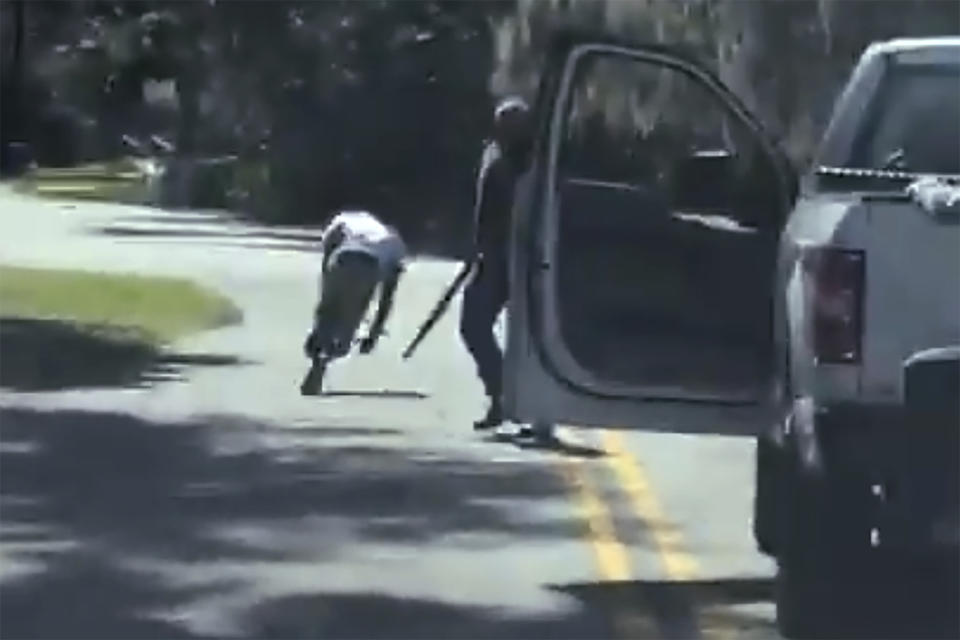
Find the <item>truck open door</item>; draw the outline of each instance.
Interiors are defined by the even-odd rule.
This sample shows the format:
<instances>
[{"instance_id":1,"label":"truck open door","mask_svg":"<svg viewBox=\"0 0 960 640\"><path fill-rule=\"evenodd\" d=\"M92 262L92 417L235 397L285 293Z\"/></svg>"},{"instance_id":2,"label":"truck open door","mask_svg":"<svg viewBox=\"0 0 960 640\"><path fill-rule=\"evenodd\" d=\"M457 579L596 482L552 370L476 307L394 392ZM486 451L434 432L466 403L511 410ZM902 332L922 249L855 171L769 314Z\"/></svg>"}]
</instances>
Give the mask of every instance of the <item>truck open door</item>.
<instances>
[{"instance_id":1,"label":"truck open door","mask_svg":"<svg viewBox=\"0 0 960 640\"><path fill-rule=\"evenodd\" d=\"M712 73L676 50L659 46L638 46L566 33L557 37L549 53L534 110L535 134L529 170L519 184L513 219L505 381L505 409L514 420L701 433L754 434L776 411L778 363L775 300L778 245L782 225L795 194L795 177L784 156L744 106Z\"/></svg>"}]
</instances>

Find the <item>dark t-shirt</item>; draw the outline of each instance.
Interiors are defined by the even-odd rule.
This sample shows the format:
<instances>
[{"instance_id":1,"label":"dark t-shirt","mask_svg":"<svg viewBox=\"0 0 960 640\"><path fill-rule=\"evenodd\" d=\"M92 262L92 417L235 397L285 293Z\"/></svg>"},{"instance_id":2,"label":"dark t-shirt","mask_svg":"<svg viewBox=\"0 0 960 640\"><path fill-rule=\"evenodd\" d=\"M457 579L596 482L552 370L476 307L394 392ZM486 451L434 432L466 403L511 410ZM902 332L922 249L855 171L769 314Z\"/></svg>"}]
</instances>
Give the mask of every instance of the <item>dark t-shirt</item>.
<instances>
[{"instance_id":1,"label":"dark t-shirt","mask_svg":"<svg viewBox=\"0 0 960 640\"><path fill-rule=\"evenodd\" d=\"M500 146L495 142L490 142L484 150L478 175L476 194L474 230L476 247L484 256L485 261L506 259L509 240L511 213L515 186L522 169L519 162L502 152Z\"/></svg>"}]
</instances>

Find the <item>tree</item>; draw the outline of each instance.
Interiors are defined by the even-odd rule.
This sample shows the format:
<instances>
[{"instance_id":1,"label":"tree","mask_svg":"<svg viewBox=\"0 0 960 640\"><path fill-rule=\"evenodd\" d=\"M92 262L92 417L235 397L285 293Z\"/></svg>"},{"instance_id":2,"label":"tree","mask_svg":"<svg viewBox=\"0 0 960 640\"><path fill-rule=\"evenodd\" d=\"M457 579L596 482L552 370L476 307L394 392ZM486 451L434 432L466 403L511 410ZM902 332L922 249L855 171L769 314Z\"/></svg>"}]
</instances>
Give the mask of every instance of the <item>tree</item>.
<instances>
[{"instance_id":1,"label":"tree","mask_svg":"<svg viewBox=\"0 0 960 640\"><path fill-rule=\"evenodd\" d=\"M101 136L97 155L109 157L125 151L117 142L124 136L144 138L154 132L176 140L179 152L200 155L237 154L237 200L256 205L257 215L278 220L308 220L322 218L329 209L351 204L374 208L413 232L427 226L460 228L468 223L474 166L491 114L492 99L489 82L493 61L492 22L515 10L513 2L369 1L360 3L347 0L258 2L77 0L71 3L37 1L44 24L34 37L37 54L29 63L64 102L95 121ZM175 79L178 103L176 109L161 109L144 101L145 80Z\"/></svg>"},{"instance_id":2,"label":"tree","mask_svg":"<svg viewBox=\"0 0 960 640\"><path fill-rule=\"evenodd\" d=\"M960 7L947 0L794 0L783 2L744 0L638 0L630 3L619 0L520 0L514 13L497 24L495 90L532 92L548 32L560 24L571 24L616 33L637 41L680 44L695 52L724 79L773 131L781 136L792 156L801 163L809 159L837 93L858 56L871 41L909 35L949 35L960 31ZM664 96L663 91L655 91L635 107L657 113L656 102Z\"/></svg>"},{"instance_id":3,"label":"tree","mask_svg":"<svg viewBox=\"0 0 960 640\"><path fill-rule=\"evenodd\" d=\"M23 108L23 85L25 62L24 49L26 25L25 0L15 0L9 4L10 19L3 18L3 24L10 24L13 33L3 38L4 42L11 42L10 51L3 54L1 90L3 97L0 119L0 172L6 173L15 169L11 144L16 141L21 141L24 135ZM5 9L9 6L4 4Z\"/></svg>"}]
</instances>

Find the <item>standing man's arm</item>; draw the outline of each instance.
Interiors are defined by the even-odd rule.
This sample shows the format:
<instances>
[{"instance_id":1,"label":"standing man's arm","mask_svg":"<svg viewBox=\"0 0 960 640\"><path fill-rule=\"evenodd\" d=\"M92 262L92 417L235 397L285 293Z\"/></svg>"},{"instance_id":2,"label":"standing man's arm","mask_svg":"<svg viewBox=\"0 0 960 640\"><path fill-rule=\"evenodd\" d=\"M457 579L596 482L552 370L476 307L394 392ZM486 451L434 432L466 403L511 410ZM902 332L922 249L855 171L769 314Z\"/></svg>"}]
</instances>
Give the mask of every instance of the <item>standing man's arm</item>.
<instances>
[{"instance_id":1,"label":"standing man's arm","mask_svg":"<svg viewBox=\"0 0 960 640\"><path fill-rule=\"evenodd\" d=\"M485 147L477 174L477 181L475 190L472 259L478 262L483 254L491 221L491 217L496 215L496 189L494 185L496 181L495 175L500 153L496 144L491 142Z\"/></svg>"},{"instance_id":2,"label":"standing man's arm","mask_svg":"<svg viewBox=\"0 0 960 640\"><path fill-rule=\"evenodd\" d=\"M476 257L486 262L492 261L497 264L506 253L509 236L509 220L511 215L514 184L510 174L510 169L505 158L496 156L490 163L484 175L480 191L480 199L477 209L476 234L478 249Z\"/></svg>"}]
</instances>

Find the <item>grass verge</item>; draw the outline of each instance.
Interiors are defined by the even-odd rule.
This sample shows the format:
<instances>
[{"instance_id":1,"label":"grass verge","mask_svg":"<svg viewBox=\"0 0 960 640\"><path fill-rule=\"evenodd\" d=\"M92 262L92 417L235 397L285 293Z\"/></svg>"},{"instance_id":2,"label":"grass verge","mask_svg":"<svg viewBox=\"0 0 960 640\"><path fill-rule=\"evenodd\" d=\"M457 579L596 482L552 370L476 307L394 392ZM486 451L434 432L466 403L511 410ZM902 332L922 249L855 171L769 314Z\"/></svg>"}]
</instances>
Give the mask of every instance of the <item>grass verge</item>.
<instances>
[{"instance_id":1,"label":"grass verge","mask_svg":"<svg viewBox=\"0 0 960 640\"><path fill-rule=\"evenodd\" d=\"M60 168L41 167L32 170L15 182L14 188L20 192L44 197L115 202L143 203L149 199L152 193L149 162L130 158L121 158L107 162L91 163L74 167Z\"/></svg>"},{"instance_id":2,"label":"grass verge","mask_svg":"<svg viewBox=\"0 0 960 640\"><path fill-rule=\"evenodd\" d=\"M241 321L242 313L228 298L185 279L66 270L26 268L0 265L0 316L18 318L56 319L111 332L134 333L154 344L166 344L192 332L223 326Z\"/></svg>"}]
</instances>

